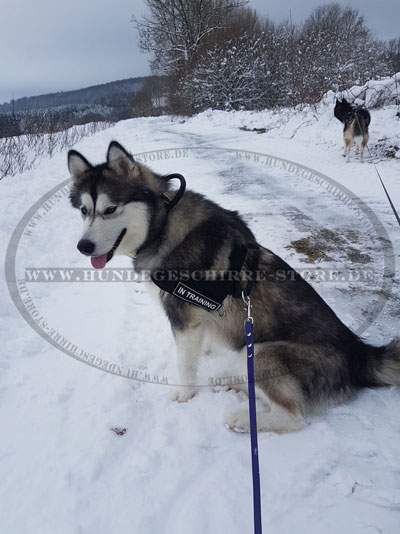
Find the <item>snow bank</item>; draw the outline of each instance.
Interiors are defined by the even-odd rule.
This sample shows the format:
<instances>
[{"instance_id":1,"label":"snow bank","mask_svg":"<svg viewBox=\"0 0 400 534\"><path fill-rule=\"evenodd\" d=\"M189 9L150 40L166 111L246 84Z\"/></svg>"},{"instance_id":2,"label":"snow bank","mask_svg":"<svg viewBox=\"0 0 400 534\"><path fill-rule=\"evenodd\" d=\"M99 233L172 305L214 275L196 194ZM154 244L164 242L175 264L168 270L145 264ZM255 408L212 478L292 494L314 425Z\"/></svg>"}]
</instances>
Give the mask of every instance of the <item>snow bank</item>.
<instances>
[{"instance_id":1,"label":"snow bank","mask_svg":"<svg viewBox=\"0 0 400 534\"><path fill-rule=\"evenodd\" d=\"M400 104L400 71L392 77L385 78L378 80L371 80L362 86L354 86L340 94L349 101L357 104L364 105L368 108L380 108L385 105Z\"/></svg>"}]
</instances>

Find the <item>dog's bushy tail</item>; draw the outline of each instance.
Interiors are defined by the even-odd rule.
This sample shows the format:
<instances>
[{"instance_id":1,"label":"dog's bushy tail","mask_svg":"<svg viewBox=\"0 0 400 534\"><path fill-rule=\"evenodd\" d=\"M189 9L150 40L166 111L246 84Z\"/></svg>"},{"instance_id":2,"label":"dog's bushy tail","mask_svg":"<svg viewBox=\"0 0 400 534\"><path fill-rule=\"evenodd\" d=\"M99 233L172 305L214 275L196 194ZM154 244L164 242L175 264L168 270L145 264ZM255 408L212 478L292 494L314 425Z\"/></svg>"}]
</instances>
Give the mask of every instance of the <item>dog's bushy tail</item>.
<instances>
[{"instance_id":1,"label":"dog's bushy tail","mask_svg":"<svg viewBox=\"0 0 400 534\"><path fill-rule=\"evenodd\" d=\"M378 383L383 386L393 385L400 386L400 339L395 339L386 346L380 347L375 355L375 377Z\"/></svg>"}]
</instances>

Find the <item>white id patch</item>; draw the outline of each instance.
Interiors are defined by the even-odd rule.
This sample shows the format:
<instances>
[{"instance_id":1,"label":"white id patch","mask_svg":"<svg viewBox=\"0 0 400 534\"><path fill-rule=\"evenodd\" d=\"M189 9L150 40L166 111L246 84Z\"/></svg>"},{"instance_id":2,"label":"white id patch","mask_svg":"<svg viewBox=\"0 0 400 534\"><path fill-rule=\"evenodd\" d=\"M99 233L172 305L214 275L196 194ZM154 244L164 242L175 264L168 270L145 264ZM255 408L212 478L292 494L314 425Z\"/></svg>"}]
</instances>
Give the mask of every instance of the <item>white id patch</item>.
<instances>
[{"instance_id":1,"label":"white id patch","mask_svg":"<svg viewBox=\"0 0 400 534\"><path fill-rule=\"evenodd\" d=\"M178 283L173 292L173 295L185 301L199 306L208 311L217 311L221 307L221 303L219 303L200 293L180 282Z\"/></svg>"}]
</instances>

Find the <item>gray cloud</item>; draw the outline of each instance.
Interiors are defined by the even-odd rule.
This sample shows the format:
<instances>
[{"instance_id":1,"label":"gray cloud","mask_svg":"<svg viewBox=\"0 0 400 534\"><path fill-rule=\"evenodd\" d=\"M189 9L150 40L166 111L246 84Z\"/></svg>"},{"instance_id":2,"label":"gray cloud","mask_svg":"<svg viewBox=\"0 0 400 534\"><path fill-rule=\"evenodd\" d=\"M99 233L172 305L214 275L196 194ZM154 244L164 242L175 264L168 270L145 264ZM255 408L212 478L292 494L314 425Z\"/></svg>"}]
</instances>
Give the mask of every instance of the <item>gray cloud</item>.
<instances>
[{"instance_id":1,"label":"gray cloud","mask_svg":"<svg viewBox=\"0 0 400 534\"><path fill-rule=\"evenodd\" d=\"M124 78L149 74L148 57L138 50L134 24L130 22L133 13L140 14L144 12L142 0L119 0L115 2L108 0L42 0L35 2L28 0L6 0L7 4L0 7L2 26L0 34L0 102L11 99L13 90L16 98L21 96L73 89Z\"/></svg>"}]
</instances>

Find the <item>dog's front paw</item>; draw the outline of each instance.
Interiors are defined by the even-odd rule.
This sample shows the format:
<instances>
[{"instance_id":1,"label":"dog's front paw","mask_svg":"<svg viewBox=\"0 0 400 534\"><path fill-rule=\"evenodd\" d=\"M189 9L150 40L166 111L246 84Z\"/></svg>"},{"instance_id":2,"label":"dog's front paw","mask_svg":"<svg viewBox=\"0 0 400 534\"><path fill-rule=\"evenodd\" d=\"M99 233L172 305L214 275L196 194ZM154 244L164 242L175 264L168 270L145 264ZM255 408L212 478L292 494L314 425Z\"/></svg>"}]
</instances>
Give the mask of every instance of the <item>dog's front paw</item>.
<instances>
[{"instance_id":1,"label":"dog's front paw","mask_svg":"<svg viewBox=\"0 0 400 534\"><path fill-rule=\"evenodd\" d=\"M196 393L196 389L191 387L181 387L171 391L170 395L170 399L173 401L178 402L187 402L194 397L195 393Z\"/></svg>"},{"instance_id":2,"label":"dog's front paw","mask_svg":"<svg viewBox=\"0 0 400 534\"><path fill-rule=\"evenodd\" d=\"M250 428L249 414L248 411L238 411L228 415L225 420L225 424L227 428L236 432L240 433L249 432Z\"/></svg>"}]
</instances>

